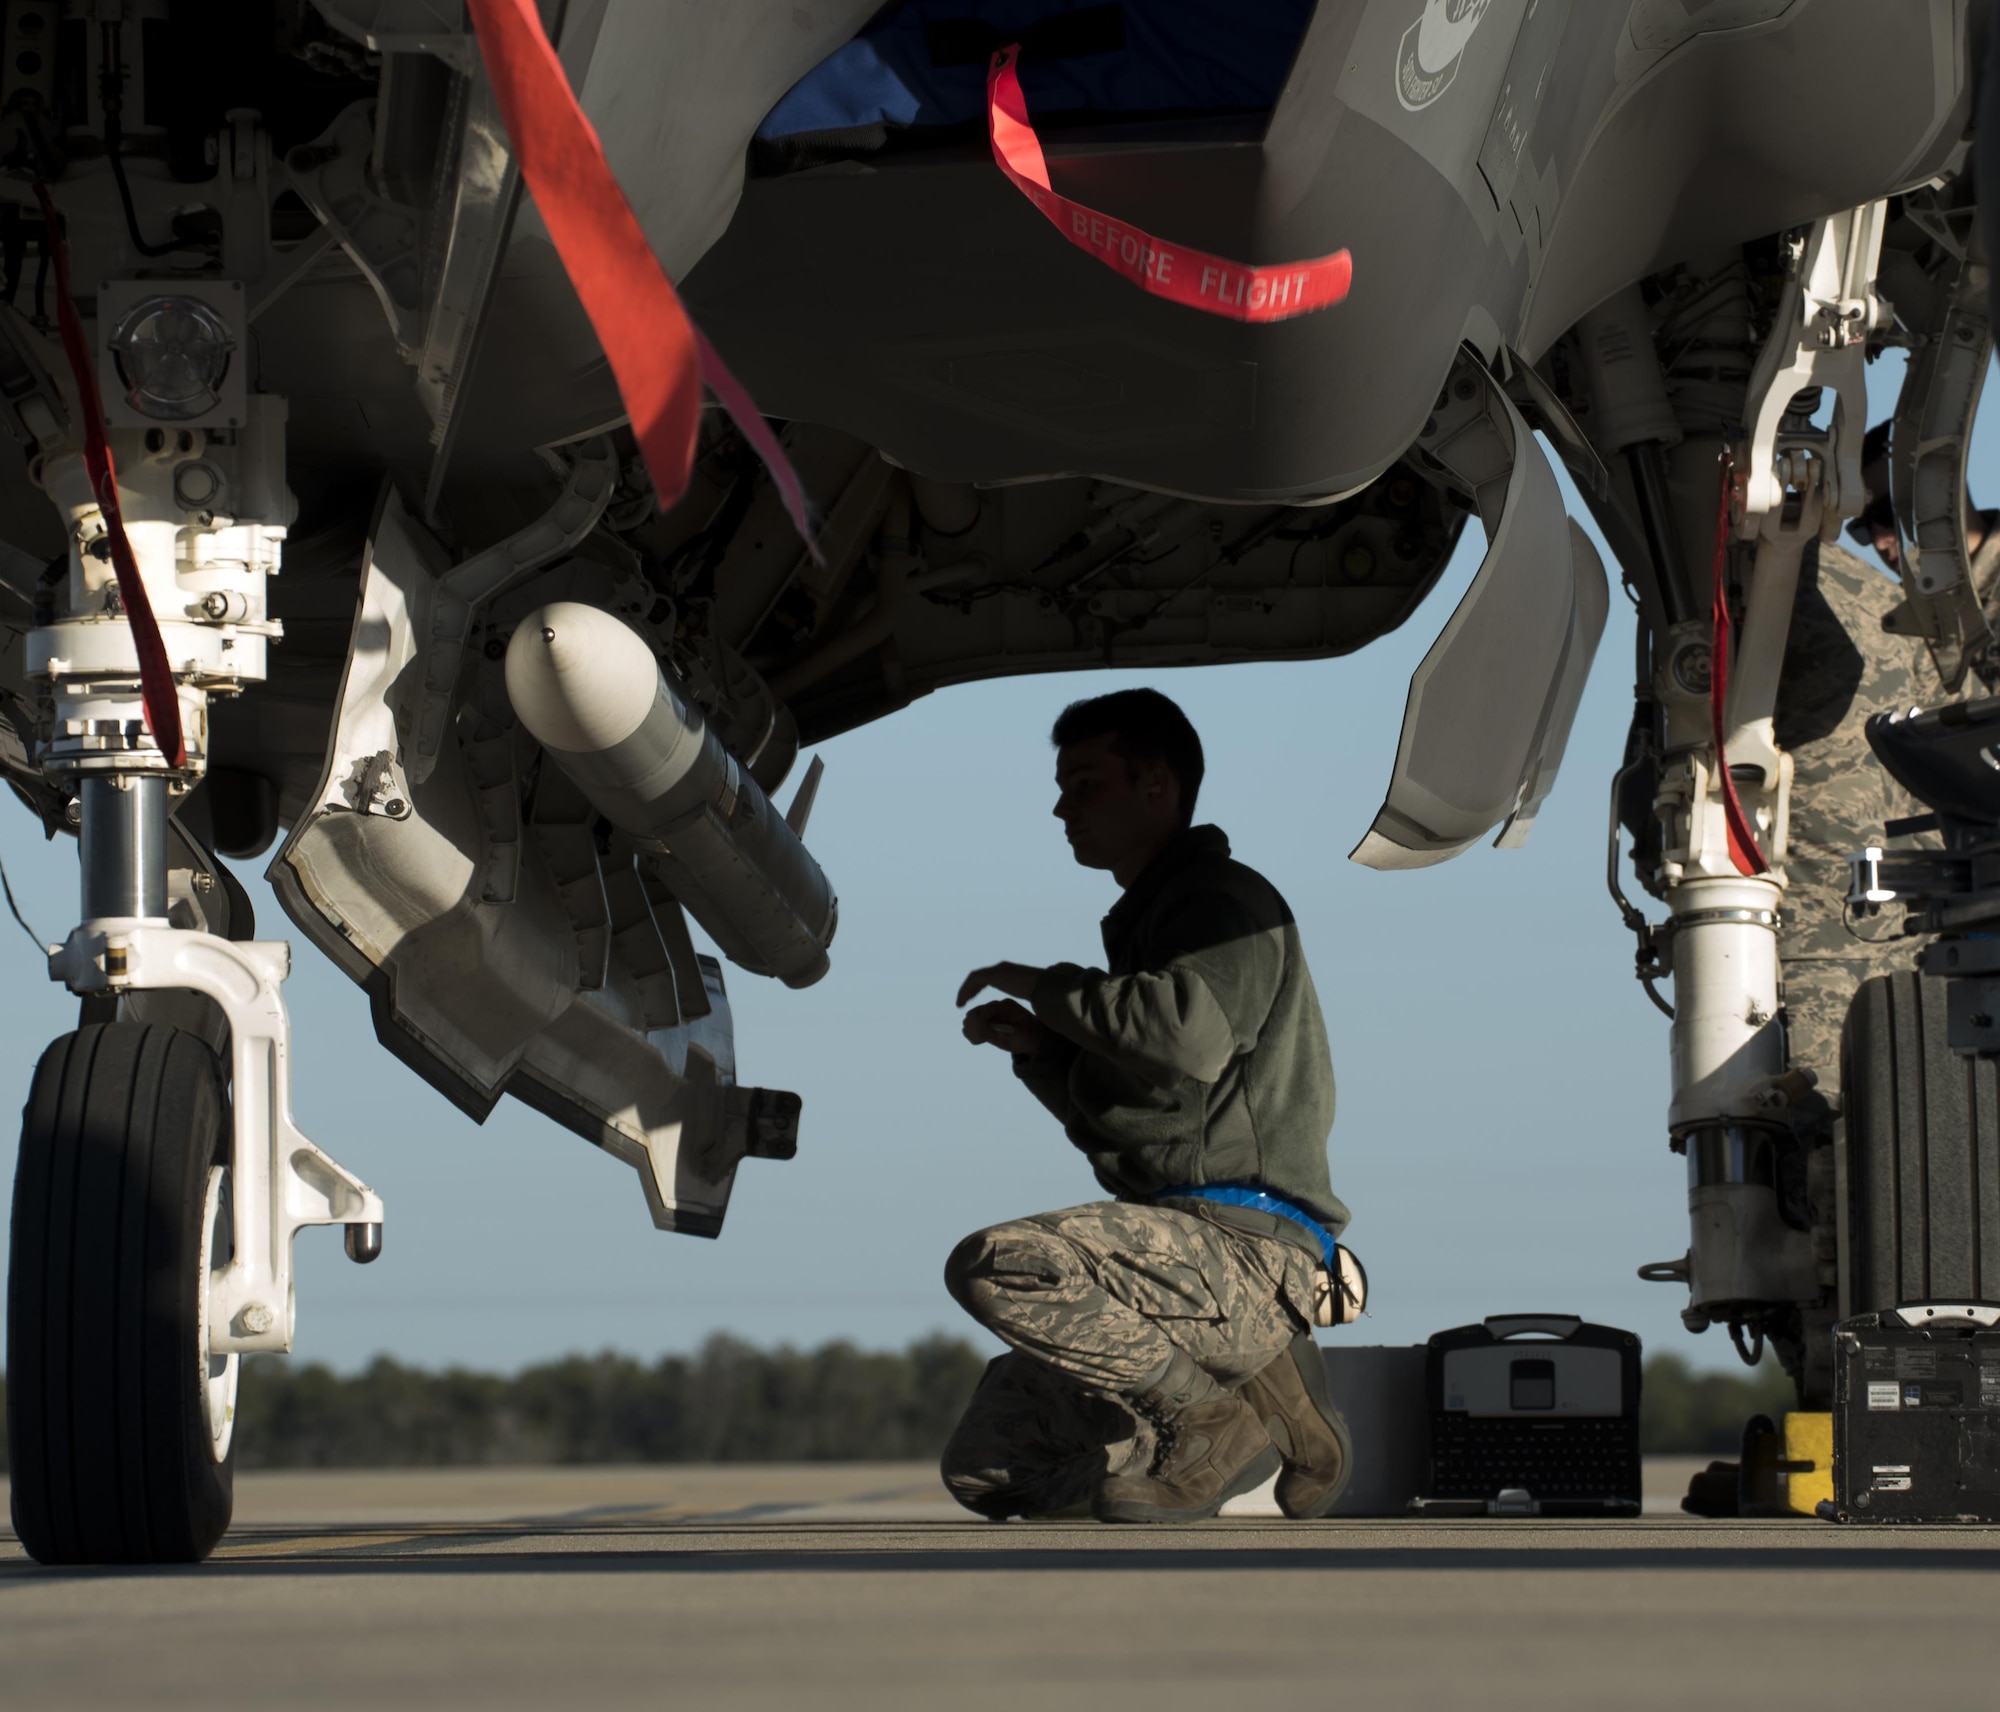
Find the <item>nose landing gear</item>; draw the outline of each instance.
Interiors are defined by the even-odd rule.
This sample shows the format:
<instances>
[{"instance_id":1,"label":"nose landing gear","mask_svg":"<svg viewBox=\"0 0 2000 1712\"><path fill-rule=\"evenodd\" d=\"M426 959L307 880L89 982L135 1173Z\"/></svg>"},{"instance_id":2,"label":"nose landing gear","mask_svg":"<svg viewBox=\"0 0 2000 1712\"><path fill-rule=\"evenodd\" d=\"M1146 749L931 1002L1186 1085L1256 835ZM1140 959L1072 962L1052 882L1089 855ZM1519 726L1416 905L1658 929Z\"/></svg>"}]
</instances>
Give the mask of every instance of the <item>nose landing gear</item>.
<instances>
[{"instance_id":1,"label":"nose landing gear","mask_svg":"<svg viewBox=\"0 0 2000 1712\"><path fill-rule=\"evenodd\" d=\"M283 484L283 401L254 394L228 431L116 430L120 514L107 517L76 453L52 446L40 466L43 485L70 514L70 575L26 646L31 680L47 682L38 760L55 788L74 800L82 873L81 924L50 955L50 975L93 1005L90 1024L54 1043L40 1062L24 1121L10 1256L8 1405L14 1523L25 1547L42 1563L196 1562L211 1550L231 1519L236 1391L242 1354L289 1350L295 1321L292 1239L304 1224L343 1224L356 1260L380 1252L381 1199L298 1132L289 1113L289 1024L281 993L290 955L283 942L236 941L174 923L166 868L172 802L207 770L208 700L260 681L277 624L266 617L264 582L275 567L291 506ZM162 636L185 741L160 746L125 594L94 550L110 530L122 530ZM199 995L222 1026L205 1036L152 1021L125 996L164 990ZM182 499L188 471L227 469L240 514Z\"/></svg>"}]
</instances>

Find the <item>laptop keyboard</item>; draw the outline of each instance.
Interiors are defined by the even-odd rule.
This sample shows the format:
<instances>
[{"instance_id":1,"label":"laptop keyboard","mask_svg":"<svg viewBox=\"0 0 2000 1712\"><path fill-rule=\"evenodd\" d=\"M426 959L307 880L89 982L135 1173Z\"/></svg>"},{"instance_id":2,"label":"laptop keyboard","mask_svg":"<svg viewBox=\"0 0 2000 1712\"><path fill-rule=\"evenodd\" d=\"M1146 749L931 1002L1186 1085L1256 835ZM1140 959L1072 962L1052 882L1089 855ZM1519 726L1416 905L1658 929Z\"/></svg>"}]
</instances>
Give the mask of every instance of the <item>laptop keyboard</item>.
<instances>
[{"instance_id":1,"label":"laptop keyboard","mask_svg":"<svg viewBox=\"0 0 2000 1712\"><path fill-rule=\"evenodd\" d=\"M1475 1417L1458 1410L1433 1414L1433 1494L1439 1498L1493 1499L1503 1488L1524 1488L1537 1500L1639 1498L1641 1479L1636 1419L1620 1417L1525 1421L1517 1417Z\"/></svg>"}]
</instances>

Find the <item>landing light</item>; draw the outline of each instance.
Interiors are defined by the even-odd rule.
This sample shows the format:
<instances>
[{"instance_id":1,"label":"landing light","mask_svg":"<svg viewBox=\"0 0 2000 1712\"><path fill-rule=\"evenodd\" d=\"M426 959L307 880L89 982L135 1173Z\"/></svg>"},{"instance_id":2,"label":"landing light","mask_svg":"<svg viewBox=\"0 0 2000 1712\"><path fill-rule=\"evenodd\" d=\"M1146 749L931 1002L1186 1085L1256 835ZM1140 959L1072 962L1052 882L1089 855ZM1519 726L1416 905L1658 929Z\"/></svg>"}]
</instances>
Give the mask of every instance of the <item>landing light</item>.
<instances>
[{"instance_id":1,"label":"landing light","mask_svg":"<svg viewBox=\"0 0 2000 1712\"><path fill-rule=\"evenodd\" d=\"M112 335L110 346L130 407L148 417L165 421L185 421L204 415L218 406L234 346L227 323L207 304L190 296L161 296L144 299L127 312Z\"/></svg>"}]
</instances>

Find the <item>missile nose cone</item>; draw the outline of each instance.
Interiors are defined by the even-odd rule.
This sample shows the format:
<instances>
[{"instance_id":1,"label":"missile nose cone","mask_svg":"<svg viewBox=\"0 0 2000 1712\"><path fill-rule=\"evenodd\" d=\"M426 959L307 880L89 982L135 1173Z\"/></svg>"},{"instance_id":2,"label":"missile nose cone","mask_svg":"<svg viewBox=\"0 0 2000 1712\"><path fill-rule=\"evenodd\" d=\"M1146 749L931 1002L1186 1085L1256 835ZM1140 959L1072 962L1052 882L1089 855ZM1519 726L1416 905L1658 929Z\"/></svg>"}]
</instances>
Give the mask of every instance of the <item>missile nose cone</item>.
<instances>
[{"instance_id":1,"label":"missile nose cone","mask_svg":"<svg viewBox=\"0 0 2000 1712\"><path fill-rule=\"evenodd\" d=\"M610 748L636 731L654 705L659 683L658 665L644 640L614 616L582 603L558 602L530 615L516 628L507 650L504 672L508 695L520 720L540 743L553 749L582 755Z\"/></svg>"}]
</instances>

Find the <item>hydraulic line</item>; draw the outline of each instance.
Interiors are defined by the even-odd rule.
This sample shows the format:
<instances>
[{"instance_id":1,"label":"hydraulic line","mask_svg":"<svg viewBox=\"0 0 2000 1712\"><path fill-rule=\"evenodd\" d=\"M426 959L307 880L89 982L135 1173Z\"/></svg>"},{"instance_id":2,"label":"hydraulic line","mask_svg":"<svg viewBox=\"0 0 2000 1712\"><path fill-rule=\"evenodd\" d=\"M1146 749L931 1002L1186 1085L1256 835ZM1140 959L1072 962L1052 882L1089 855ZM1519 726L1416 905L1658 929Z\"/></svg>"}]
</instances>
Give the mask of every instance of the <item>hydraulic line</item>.
<instances>
[{"instance_id":1,"label":"hydraulic line","mask_svg":"<svg viewBox=\"0 0 2000 1712\"><path fill-rule=\"evenodd\" d=\"M1675 1016L1674 1007L1661 995L1655 983L1659 977L1655 929L1624 893L1618 874L1621 822L1619 812L1621 796L1626 780L1650 757L1643 751L1625 764L1614 776L1611 792L1607 856L1607 887L1620 912L1623 923L1636 938L1635 973L1653 1004L1671 1022Z\"/></svg>"},{"instance_id":2,"label":"hydraulic line","mask_svg":"<svg viewBox=\"0 0 2000 1712\"><path fill-rule=\"evenodd\" d=\"M139 229L133 198L122 159L122 103L124 72L122 60L122 25L113 21L102 26L102 58L99 85L100 100L104 116L104 146L119 195L129 239L136 252L148 258L159 258L187 246L174 242L153 245L145 240Z\"/></svg>"}]
</instances>

